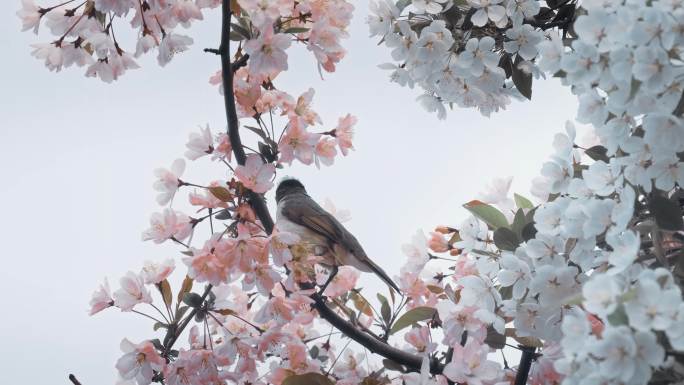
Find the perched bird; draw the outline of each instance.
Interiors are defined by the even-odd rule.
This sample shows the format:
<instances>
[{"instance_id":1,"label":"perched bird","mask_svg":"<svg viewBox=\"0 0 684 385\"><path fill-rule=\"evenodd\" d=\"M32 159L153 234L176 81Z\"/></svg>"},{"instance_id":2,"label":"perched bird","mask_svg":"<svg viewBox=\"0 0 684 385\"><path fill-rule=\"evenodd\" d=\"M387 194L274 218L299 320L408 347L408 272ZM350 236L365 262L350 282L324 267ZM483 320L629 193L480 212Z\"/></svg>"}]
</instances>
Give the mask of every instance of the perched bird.
<instances>
[{"instance_id":1,"label":"perched bird","mask_svg":"<svg viewBox=\"0 0 684 385\"><path fill-rule=\"evenodd\" d=\"M302 183L295 179L284 179L278 186L276 192L277 211L276 216L276 227L281 231L296 234L304 241L312 245L317 255L323 258L323 264L332 269L328 280L322 288L322 292L338 271L338 267L344 265L352 266L363 272L373 272L400 294L400 289L384 271L368 257L357 240L335 217L326 211L308 195Z\"/></svg>"}]
</instances>

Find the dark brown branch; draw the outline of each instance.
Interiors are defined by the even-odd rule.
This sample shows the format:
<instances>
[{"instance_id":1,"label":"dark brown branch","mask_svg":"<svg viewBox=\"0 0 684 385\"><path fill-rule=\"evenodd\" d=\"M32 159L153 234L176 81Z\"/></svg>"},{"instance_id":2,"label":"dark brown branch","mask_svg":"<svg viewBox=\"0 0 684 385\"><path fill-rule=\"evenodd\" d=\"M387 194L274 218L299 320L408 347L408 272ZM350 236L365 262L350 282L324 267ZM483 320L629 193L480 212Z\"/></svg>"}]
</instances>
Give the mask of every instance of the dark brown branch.
<instances>
[{"instance_id":1,"label":"dark brown branch","mask_svg":"<svg viewBox=\"0 0 684 385\"><path fill-rule=\"evenodd\" d=\"M246 155L241 140L239 132L239 126L233 89L233 83L234 71L247 64L248 55L244 55L237 61L231 65L230 56L230 38L229 40L231 14L229 1L222 2L222 28L220 50L224 95L224 104L228 128L228 135L236 160L239 165L245 165ZM251 205L257 216L261 221L264 228L268 233L272 232L274 224L267 207L264 197L261 195L253 192L249 192L248 197Z\"/></svg>"},{"instance_id":2,"label":"dark brown branch","mask_svg":"<svg viewBox=\"0 0 684 385\"><path fill-rule=\"evenodd\" d=\"M527 381L532 362L537 358L537 354L535 352L535 347L521 346L520 347L522 354L518 368L514 385L526 385Z\"/></svg>"},{"instance_id":3,"label":"dark brown branch","mask_svg":"<svg viewBox=\"0 0 684 385\"><path fill-rule=\"evenodd\" d=\"M82 385L78 379L76 378L74 374L69 374L68 379L75 385Z\"/></svg>"},{"instance_id":4,"label":"dark brown branch","mask_svg":"<svg viewBox=\"0 0 684 385\"><path fill-rule=\"evenodd\" d=\"M422 357L393 347L386 343L358 330L354 325L340 317L339 315L329 308L322 297L317 293L310 297L315 301L313 307L318 311L319 315L337 329L366 348L373 353L378 354L397 363L405 366L412 371L419 371L422 363ZM435 360L431 362L431 372L434 374L441 374L444 366Z\"/></svg>"}]
</instances>

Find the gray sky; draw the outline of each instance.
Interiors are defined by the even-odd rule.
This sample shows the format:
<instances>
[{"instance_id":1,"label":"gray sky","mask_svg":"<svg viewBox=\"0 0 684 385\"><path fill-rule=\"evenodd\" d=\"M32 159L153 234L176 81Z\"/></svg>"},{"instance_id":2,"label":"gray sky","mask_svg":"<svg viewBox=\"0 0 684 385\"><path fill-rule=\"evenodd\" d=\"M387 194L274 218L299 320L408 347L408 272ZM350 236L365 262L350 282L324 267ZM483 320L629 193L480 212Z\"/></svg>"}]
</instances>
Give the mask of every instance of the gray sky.
<instances>
[{"instance_id":1,"label":"gray sky","mask_svg":"<svg viewBox=\"0 0 684 385\"><path fill-rule=\"evenodd\" d=\"M159 68L152 56L138 61L143 68L132 71L111 86L83 76L83 69L69 69L55 75L29 55L36 38L32 33L20 33L20 20L13 15L20 1L7 1L12 10L0 13L0 39L4 58L0 75L0 161L3 179L0 192L3 267L0 271L0 288L4 294L4 311L0 321L1 357L4 383L61 384L72 371L87 385L114 383L121 337L137 341L152 337L152 325L140 318L113 310L90 317L86 314L91 293L106 275L115 289L126 270L138 271L145 259L180 258L177 247L140 242L140 232L147 227L149 215L159 209L154 200L152 171L183 155L188 134L207 122L217 132L225 127L222 99L207 80L218 68L218 58L201 52L201 48L217 46L219 13L205 13L205 20L188 32L196 40L192 50L176 57L166 68ZM493 178L514 175L513 190L529 196L529 184L550 152L553 134L562 131L566 120L574 118L577 99L555 80L535 83L532 103L513 102L509 109L488 119L471 110L454 110L441 122L414 102L418 92L389 83L386 73L376 66L390 58L388 51L367 37L365 1L359 1L347 43L348 54L335 73L320 81L312 57L303 49L290 53L290 70L277 84L294 95L315 87L314 106L330 129L347 111L357 116L355 151L329 168L295 166L279 174L299 177L315 199L331 198L338 207L351 210L353 220L346 225L356 234L369 255L394 276L405 259L399 248L420 228L430 231L435 224L458 224L466 215L460 205L476 197ZM205 162L188 163L187 180L204 183L221 177L221 171ZM361 285L370 289L381 287L371 276L363 275ZM171 283L175 290L185 269L180 266Z\"/></svg>"}]
</instances>

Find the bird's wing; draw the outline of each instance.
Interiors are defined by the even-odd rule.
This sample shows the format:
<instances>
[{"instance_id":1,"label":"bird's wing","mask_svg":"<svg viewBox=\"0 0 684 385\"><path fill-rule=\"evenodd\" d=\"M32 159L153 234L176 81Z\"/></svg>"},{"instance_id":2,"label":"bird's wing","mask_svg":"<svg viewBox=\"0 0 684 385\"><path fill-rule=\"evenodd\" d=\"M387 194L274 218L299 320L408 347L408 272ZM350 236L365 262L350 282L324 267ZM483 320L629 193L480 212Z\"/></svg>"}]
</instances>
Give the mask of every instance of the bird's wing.
<instances>
[{"instance_id":1,"label":"bird's wing","mask_svg":"<svg viewBox=\"0 0 684 385\"><path fill-rule=\"evenodd\" d=\"M297 199L292 199L284 200L281 213L290 221L305 227L319 234L327 239L332 244L338 244L355 256L359 263L356 267L363 271L373 272L399 293L401 293L399 288L385 272L383 269L376 264L369 258L356 238L332 215L326 211L308 196L304 196Z\"/></svg>"},{"instance_id":2,"label":"bird's wing","mask_svg":"<svg viewBox=\"0 0 684 385\"><path fill-rule=\"evenodd\" d=\"M327 212L308 196L303 196L296 199L288 199L283 202L281 213L290 221L308 228L326 238L333 244L338 244L353 254L361 260L365 259L366 255L363 249L355 237L332 215Z\"/></svg>"}]
</instances>

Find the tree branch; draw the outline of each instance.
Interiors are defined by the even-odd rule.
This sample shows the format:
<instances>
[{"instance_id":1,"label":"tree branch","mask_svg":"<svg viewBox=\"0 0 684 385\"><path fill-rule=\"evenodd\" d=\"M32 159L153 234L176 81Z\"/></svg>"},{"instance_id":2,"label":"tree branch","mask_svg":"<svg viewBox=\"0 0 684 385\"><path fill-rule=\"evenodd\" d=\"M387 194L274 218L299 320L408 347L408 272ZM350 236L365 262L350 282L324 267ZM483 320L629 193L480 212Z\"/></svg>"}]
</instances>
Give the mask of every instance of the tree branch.
<instances>
[{"instance_id":1,"label":"tree branch","mask_svg":"<svg viewBox=\"0 0 684 385\"><path fill-rule=\"evenodd\" d=\"M521 346L520 347L522 354L518 368L514 385L525 385L527 382L529 372L531 368L532 361L533 361L537 358L537 354L535 352L535 347Z\"/></svg>"},{"instance_id":2,"label":"tree branch","mask_svg":"<svg viewBox=\"0 0 684 385\"><path fill-rule=\"evenodd\" d=\"M68 379L75 385L82 385L78 379L76 378L74 374L69 374Z\"/></svg>"},{"instance_id":3,"label":"tree branch","mask_svg":"<svg viewBox=\"0 0 684 385\"><path fill-rule=\"evenodd\" d=\"M230 5L230 1L222 1L222 23L221 42L219 50L221 58L221 62L224 94L224 104L226 115L228 130L228 135L236 160L239 165L245 165L246 155L241 141L233 88L233 83L234 71L247 64L248 55L245 55L231 65L230 56L230 41L229 37L231 16ZM248 196L250 204L261 221L264 228L269 234L272 232L274 224L267 207L264 197L262 195L249 191Z\"/></svg>"}]
</instances>

